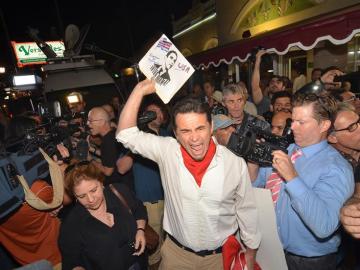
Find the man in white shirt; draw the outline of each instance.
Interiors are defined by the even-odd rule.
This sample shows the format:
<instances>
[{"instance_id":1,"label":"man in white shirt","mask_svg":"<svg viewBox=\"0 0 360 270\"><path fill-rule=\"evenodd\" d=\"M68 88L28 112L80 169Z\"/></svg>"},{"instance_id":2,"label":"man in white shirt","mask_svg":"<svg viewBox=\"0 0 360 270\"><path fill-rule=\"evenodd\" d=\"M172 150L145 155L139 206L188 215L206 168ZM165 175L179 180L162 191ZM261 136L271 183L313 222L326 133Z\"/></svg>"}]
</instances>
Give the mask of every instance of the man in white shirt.
<instances>
[{"instance_id":1,"label":"man in white shirt","mask_svg":"<svg viewBox=\"0 0 360 270\"><path fill-rule=\"evenodd\" d=\"M136 116L142 100L144 96L155 92L155 83L149 80L141 82L135 87L123 109L119 121L117 139L132 151L158 163L165 197L164 222L163 226L168 235L161 251L162 257L160 269L223 269L221 247L228 237L235 234L239 231L241 239L247 248L246 255L248 270L253 269L256 251L260 243L260 233L258 229L258 221L256 205L246 165L243 159L232 154L226 147L216 144L211 136L212 130L211 114L207 104L201 103L198 99L190 98L179 101L173 108L173 124L176 139L169 137L159 137L152 134L141 132L136 126Z\"/></svg>"}]
</instances>

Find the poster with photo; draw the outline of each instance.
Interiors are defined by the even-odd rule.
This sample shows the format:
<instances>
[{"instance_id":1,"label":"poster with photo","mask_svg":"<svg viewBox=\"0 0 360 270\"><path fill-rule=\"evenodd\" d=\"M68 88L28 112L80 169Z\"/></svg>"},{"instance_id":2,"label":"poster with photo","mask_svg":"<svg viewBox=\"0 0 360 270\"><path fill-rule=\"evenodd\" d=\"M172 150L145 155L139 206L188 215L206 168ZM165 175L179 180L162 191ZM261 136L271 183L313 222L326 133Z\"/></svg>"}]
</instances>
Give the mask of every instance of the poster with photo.
<instances>
[{"instance_id":1,"label":"poster with photo","mask_svg":"<svg viewBox=\"0 0 360 270\"><path fill-rule=\"evenodd\" d=\"M194 73L194 69L191 65L170 40L163 34L160 38L151 48L141 60L139 63L139 67L143 74L149 79L153 79L156 84L156 92L164 103L168 103L175 94L189 78Z\"/></svg>"}]
</instances>

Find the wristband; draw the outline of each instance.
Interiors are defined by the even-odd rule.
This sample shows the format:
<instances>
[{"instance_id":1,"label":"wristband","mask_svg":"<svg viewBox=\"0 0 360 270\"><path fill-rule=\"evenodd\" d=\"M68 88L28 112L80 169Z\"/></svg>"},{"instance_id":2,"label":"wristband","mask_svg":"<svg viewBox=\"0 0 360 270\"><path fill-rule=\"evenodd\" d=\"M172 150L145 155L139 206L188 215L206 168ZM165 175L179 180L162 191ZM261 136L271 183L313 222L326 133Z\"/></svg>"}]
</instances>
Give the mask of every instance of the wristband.
<instances>
[{"instance_id":1,"label":"wristband","mask_svg":"<svg viewBox=\"0 0 360 270\"><path fill-rule=\"evenodd\" d=\"M137 231L141 230L142 231L145 233L145 229L143 228L137 228Z\"/></svg>"}]
</instances>

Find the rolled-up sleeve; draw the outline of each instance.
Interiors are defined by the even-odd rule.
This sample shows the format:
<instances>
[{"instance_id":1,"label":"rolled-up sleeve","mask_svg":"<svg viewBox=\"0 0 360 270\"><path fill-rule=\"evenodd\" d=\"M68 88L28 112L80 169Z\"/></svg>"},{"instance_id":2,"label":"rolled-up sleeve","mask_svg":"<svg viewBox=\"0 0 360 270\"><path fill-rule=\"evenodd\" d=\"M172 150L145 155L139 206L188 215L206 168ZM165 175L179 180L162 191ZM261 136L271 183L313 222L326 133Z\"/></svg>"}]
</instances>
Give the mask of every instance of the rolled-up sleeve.
<instances>
[{"instance_id":1,"label":"rolled-up sleeve","mask_svg":"<svg viewBox=\"0 0 360 270\"><path fill-rule=\"evenodd\" d=\"M240 235L246 246L253 249L257 249L259 247L261 239L261 234L259 228L259 223L258 214L255 197L247 169L246 163L242 159L241 166L242 170L240 176L242 178L241 183L238 187L236 194L236 199L235 201L236 205L237 219L240 229Z\"/></svg>"}]
</instances>

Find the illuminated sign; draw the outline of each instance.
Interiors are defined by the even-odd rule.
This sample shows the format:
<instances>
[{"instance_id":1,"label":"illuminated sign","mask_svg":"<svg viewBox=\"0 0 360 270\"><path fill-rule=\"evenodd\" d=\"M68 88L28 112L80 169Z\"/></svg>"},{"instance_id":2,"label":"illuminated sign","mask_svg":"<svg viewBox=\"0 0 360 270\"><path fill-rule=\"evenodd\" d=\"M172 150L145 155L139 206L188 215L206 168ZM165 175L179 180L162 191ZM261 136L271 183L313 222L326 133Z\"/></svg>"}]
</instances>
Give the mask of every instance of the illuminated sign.
<instances>
[{"instance_id":1,"label":"illuminated sign","mask_svg":"<svg viewBox=\"0 0 360 270\"><path fill-rule=\"evenodd\" d=\"M19 43L12 41L12 45L17 59L17 63L18 67L22 67L26 65L45 64L47 58L46 56L37 45L35 42L27 42ZM63 57L63 53L65 49L64 43L61 41L45 41L55 53L59 57Z\"/></svg>"}]
</instances>

